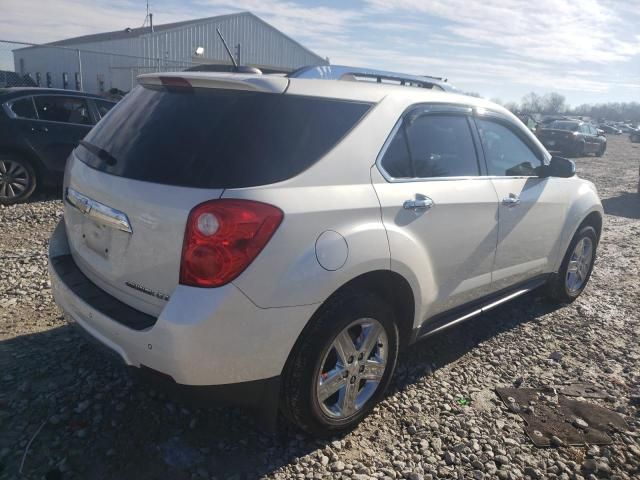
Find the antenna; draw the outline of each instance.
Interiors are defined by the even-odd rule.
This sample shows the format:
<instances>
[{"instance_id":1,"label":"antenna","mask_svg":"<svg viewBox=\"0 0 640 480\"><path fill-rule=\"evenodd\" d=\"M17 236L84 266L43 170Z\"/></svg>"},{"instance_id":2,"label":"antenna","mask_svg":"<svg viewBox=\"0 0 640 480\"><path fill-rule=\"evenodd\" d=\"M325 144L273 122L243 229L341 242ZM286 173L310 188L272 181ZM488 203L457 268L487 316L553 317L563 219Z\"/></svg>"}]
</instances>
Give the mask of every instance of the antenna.
<instances>
[{"instance_id":1,"label":"antenna","mask_svg":"<svg viewBox=\"0 0 640 480\"><path fill-rule=\"evenodd\" d=\"M238 65L227 44L222 34L221 33L219 28L216 28L216 31L222 42L226 51L232 62L235 70L237 71L238 69Z\"/></svg>"},{"instance_id":2,"label":"antenna","mask_svg":"<svg viewBox=\"0 0 640 480\"><path fill-rule=\"evenodd\" d=\"M150 9L149 0L146 0L146 13L144 21L141 28L145 27L147 23L147 19L149 21L150 29L152 33L154 32L153 21L153 13L150 12Z\"/></svg>"}]
</instances>

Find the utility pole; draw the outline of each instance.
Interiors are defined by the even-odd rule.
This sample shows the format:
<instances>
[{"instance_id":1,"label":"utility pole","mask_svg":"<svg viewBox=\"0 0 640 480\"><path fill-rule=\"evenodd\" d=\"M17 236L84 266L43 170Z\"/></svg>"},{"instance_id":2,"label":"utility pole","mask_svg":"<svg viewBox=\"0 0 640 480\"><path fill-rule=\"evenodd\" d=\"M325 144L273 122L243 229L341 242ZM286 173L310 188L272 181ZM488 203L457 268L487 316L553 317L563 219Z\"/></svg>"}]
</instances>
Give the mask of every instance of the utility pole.
<instances>
[{"instance_id":1,"label":"utility pole","mask_svg":"<svg viewBox=\"0 0 640 480\"><path fill-rule=\"evenodd\" d=\"M79 74L79 85L80 91L83 91L83 76L82 67L81 50L77 49L78 66Z\"/></svg>"}]
</instances>

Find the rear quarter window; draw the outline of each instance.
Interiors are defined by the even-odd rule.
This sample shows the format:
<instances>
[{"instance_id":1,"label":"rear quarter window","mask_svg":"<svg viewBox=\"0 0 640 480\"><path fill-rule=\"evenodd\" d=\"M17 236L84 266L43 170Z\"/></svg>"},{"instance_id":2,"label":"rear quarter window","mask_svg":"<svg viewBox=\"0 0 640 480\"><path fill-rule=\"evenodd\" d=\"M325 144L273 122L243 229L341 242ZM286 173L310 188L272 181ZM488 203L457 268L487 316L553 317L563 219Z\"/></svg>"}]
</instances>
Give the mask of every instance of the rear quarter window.
<instances>
[{"instance_id":1,"label":"rear quarter window","mask_svg":"<svg viewBox=\"0 0 640 480\"><path fill-rule=\"evenodd\" d=\"M200 88L186 89L139 86L127 95L88 135L84 140L109 153L115 161L108 164L80 145L76 151L79 158L93 168L118 176L157 183L202 188L236 188L263 185L288 179L310 167L336 145L365 114L372 105L365 103L281 94Z\"/></svg>"},{"instance_id":2,"label":"rear quarter window","mask_svg":"<svg viewBox=\"0 0 640 480\"><path fill-rule=\"evenodd\" d=\"M32 97L26 97L15 100L8 103L8 106L13 115L18 118L35 119L37 118L33 102Z\"/></svg>"}]
</instances>

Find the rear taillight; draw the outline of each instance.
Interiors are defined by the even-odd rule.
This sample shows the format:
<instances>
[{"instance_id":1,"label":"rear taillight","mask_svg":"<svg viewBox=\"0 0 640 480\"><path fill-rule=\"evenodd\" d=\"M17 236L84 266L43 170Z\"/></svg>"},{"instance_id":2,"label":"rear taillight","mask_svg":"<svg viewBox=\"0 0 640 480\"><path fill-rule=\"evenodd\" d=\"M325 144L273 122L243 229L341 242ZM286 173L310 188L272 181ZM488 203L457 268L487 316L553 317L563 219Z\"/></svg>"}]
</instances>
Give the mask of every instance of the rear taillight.
<instances>
[{"instance_id":1,"label":"rear taillight","mask_svg":"<svg viewBox=\"0 0 640 480\"><path fill-rule=\"evenodd\" d=\"M181 261L180 276L180 284L201 287L218 287L230 282L246 269L268 242L280 224L283 218L283 212L275 206L253 201L236 199L223 199L206 202L197 206L190 212L186 228Z\"/></svg>"}]
</instances>

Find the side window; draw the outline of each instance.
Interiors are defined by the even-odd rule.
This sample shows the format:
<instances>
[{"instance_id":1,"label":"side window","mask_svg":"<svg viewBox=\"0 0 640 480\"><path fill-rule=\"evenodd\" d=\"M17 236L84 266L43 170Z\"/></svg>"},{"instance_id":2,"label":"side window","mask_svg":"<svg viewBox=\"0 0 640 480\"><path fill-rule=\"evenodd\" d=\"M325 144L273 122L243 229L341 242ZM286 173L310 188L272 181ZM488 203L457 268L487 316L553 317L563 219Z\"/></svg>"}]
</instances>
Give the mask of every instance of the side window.
<instances>
[{"instance_id":1,"label":"side window","mask_svg":"<svg viewBox=\"0 0 640 480\"><path fill-rule=\"evenodd\" d=\"M590 132L588 126L585 124L581 124L579 128L579 131L584 134L590 134Z\"/></svg>"},{"instance_id":2,"label":"side window","mask_svg":"<svg viewBox=\"0 0 640 480\"><path fill-rule=\"evenodd\" d=\"M113 102L101 100L94 100L96 107L101 118L105 116L109 111L109 110L115 106L115 103Z\"/></svg>"},{"instance_id":3,"label":"side window","mask_svg":"<svg viewBox=\"0 0 640 480\"><path fill-rule=\"evenodd\" d=\"M491 120L481 119L476 120L487 164L489 176L537 176L536 168L543 163L525 142L506 126Z\"/></svg>"},{"instance_id":4,"label":"side window","mask_svg":"<svg viewBox=\"0 0 640 480\"><path fill-rule=\"evenodd\" d=\"M9 107L15 116L19 118L33 119L37 118L33 102L31 97L27 97L25 98L21 98L17 100L10 103Z\"/></svg>"},{"instance_id":5,"label":"side window","mask_svg":"<svg viewBox=\"0 0 640 480\"><path fill-rule=\"evenodd\" d=\"M382 160L381 164L385 171L391 176L395 178L414 178L414 173L408 149L404 125L401 124L397 132L394 136L389 144Z\"/></svg>"},{"instance_id":6,"label":"side window","mask_svg":"<svg viewBox=\"0 0 640 480\"><path fill-rule=\"evenodd\" d=\"M68 123L91 125L92 123L86 101L81 98L58 96L34 96L39 118L44 120Z\"/></svg>"},{"instance_id":7,"label":"side window","mask_svg":"<svg viewBox=\"0 0 640 480\"><path fill-rule=\"evenodd\" d=\"M423 178L461 176L476 176L480 174L471 132L467 118L460 115L424 115L414 120L407 129L409 147L415 169L416 177Z\"/></svg>"},{"instance_id":8,"label":"side window","mask_svg":"<svg viewBox=\"0 0 640 480\"><path fill-rule=\"evenodd\" d=\"M426 178L460 176L479 176L479 169L476 154L470 129L467 118L461 115L430 114L420 116L411 120L411 116L407 116L389 145L382 160L381 165L388 174L395 178Z\"/></svg>"}]
</instances>

